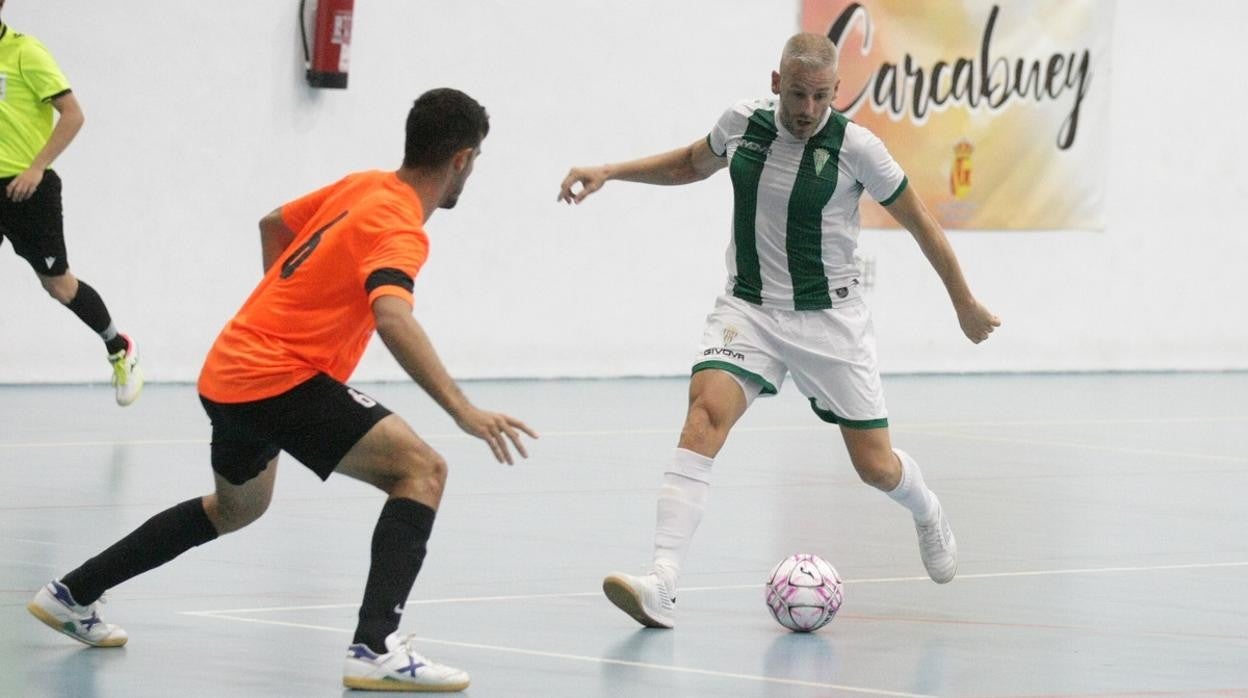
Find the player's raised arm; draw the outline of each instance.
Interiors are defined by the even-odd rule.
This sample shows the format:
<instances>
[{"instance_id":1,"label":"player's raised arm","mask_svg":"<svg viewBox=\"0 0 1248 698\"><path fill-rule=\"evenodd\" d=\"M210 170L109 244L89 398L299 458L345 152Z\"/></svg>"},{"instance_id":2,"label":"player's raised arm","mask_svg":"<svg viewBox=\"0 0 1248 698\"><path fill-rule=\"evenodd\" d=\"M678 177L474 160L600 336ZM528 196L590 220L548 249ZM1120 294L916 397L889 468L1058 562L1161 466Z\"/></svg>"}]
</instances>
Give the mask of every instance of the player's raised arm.
<instances>
[{"instance_id":1,"label":"player's raised arm","mask_svg":"<svg viewBox=\"0 0 1248 698\"><path fill-rule=\"evenodd\" d=\"M681 185L703 180L727 164L726 158L715 155L704 137L683 148L627 162L590 167L573 167L562 182L557 200L567 203L579 203L610 180L619 180L660 185Z\"/></svg>"},{"instance_id":2,"label":"player's raised arm","mask_svg":"<svg viewBox=\"0 0 1248 698\"><path fill-rule=\"evenodd\" d=\"M908 186L894 202L886 206L886 211L913 235L924 254L943 282L956 311L961 329L971 342L978 343L986 340L993 330L1001 324L1001 320L974 298L964 277L957 259L945 233L912 188Z\"/></svg>"},{"instance_id":3,"label":"player's raised arm","mask_svg":"<svg viewBox=\"0 0 1248 698\"><path fill-rule=\"evenodd\" d=\"M383 295L375 299L372 305L377 331L384 343L403 369L451 416L464 431L485 441L499 462L514 464L508 445L509 440L521 456L527 458L528 454L520 438L520 431L535 439L538 435L521 421L508 415L479 409L472 405L446 370L423 329L412 315L411 306L404 300L396 296Z\"/></svg>"}]
</instances>

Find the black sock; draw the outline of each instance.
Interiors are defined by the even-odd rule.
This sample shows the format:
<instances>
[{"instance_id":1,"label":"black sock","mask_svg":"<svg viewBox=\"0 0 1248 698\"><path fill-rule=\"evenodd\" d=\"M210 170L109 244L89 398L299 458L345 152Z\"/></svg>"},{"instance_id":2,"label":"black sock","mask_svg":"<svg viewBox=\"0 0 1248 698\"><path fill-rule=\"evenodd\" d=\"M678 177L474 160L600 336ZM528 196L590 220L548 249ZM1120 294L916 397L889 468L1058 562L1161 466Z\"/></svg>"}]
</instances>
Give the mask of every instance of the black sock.
<instances>
[{"instance_id":1,"label":"black sock","mask_svg":"<svg viewBox=\"0 0 1248 698\"><path fill-rule=\"evenodd\" d=\"M434 509L410 499L396 498L387 501L382 510L374 531L371 548L371 564L353 643L363 643L378 653L386 653L385 638L397 630L401 617L401 612L426 555L426 546L436 514Z\"/></svg>"},{"instance_id":2,"label":"black sock","mask_svg":"<svg viewBox=\"0 0 1248 698\"><path fill-rule=\"evenodd\" d=\"M131 578L168 562L187 550L217 538L218 533L203 509L201 498L196 498L176 505L154 516L121 540L60 579L80 606L95 602L107 590Z\"/></svg>"},{"instance_id":3,"label":"black sock","mask_svg":"<svg viewBox=\"0 0 1248 698\"><path fill-rule=\"evenodd\" d=\"M119 353L126 349L128 345L126 338L119 334L114 333L113 337L105 340L106 350L110 357Z\"/></svg>"},{"instance_id":4,"label":"black sock","mask_svg":"<svg viewBox=\"0 0 1248 698\"><path fill-rule=\"evenodd\" d=\"M108 353L113 354L126 348L126 339L119 335L113 325L111 317L103 300L95 289L79 278L77 294L66 306L90 328L98 334L105 342Z\"/></svg>"}]
</instances>

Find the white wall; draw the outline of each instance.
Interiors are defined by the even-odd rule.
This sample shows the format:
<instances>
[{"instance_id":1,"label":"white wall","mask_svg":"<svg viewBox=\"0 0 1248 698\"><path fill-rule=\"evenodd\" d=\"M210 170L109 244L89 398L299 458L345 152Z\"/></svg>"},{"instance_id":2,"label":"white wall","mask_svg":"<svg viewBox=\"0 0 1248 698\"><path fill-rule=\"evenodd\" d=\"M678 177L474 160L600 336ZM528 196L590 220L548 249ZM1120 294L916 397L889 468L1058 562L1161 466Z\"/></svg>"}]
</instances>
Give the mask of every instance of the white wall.
<instances>
[{"instance_id":1,"label":"white wall","mask_svg":"<svg viewBox=\"0 0 1248 698\"><path fill-rule=\"evenodd\" d=\"M349 90L313 91L303 85L295 1L59 3L9 0L2 19L44 41L61 63L87 113L87 126L56 166L65 181L67 235L72 269L101 291L122 328L139 338L149 380L194 381L205 350L260 276L256 220L278 204L351 170L396 167L401 156L403 119L412 98L431 86L454 85L477 97L491 112L493 129L461 205L431 219L432 259L416 283L416 313L458 377L655 375L685 372L704 317L721 287L731 199L726 175L681 189L614 183L577 210L555 204L557 185L569 166L639 156L683 145L705 134L723 108L737 99L764 94L781 44L797 27L797 2L742 0L507 2L500 0L361 0L357 6ZM950 234L974 289L1006 322L990 342L977 348L962 338L942 289L908 235L893 231L863 231L863 252L876 259L877 284L871 295L885 371L973 371L1248 368L1247 242L1239 215L1248 192L1248 140L1240 116L1248 106L1248 83L1238 71L1238 33L1248 22L1248 4L1210 0L1183 4L1136 0L1118 3L1111 85L1109 228L1105 233ZM0 382L75 382L107 379L98 340L42 292L28 268L5 244L0 250ZM401 378L399 370L376 342L357 373L358 380Z\"/></svg>"}]
</instances>

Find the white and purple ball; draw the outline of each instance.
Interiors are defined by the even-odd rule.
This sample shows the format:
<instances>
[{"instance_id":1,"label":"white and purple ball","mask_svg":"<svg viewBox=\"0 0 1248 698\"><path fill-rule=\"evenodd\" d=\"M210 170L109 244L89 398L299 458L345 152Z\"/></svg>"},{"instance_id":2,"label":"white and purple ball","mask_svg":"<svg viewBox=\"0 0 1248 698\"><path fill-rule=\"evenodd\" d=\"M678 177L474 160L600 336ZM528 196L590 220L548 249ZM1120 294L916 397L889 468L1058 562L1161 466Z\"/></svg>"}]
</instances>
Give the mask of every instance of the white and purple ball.
<instances>
[{"instance_id":1,"label":"white and purple ball","mask_svg":"<svg viewBox=\"0 0 1248 698\"><path fill-rule=\"evenodd\" d=\"M779 624L795 632L810 632L822 627L833 619L843 602L843 583L835 569L823 559L813 554L795 554L781 561L773 567L765 587L765 599L770 612Z\"/></svg>"}]
</instances>

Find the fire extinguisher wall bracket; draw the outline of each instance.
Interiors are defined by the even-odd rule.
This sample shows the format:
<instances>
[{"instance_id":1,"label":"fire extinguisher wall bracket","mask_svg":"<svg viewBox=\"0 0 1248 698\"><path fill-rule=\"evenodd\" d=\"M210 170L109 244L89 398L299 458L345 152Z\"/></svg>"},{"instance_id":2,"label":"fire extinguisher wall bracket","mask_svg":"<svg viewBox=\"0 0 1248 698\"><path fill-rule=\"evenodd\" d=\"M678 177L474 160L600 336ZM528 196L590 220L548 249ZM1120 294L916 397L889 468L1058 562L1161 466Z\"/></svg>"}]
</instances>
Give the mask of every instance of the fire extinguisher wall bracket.
<instances>
[{"instance_id":1,"label":"fire extinguisher wall bracket","mask_svg":"<svg viewBox=\"0 0 1248 698\"><path fill-rule=\"evenodd\" d=\"M307 82L311 87L346 89L348 82L349 56L354 0L301 0L299 21L303 43ZM312 27L311 37L308 30L309 19Z\"/></svg>"},{"instance_id":2,"label":"fire extinguisher wall bracket","mask_svg":"<svg viewBox=\"0 0 1248 698\"><path fill-rule=\"evenodd\" d=\"M309 69L305 72L308 83L311 87L345 89L348 85L348 75L344 73L331 73L316 71Z\"/></svg>"}]
</instances>

